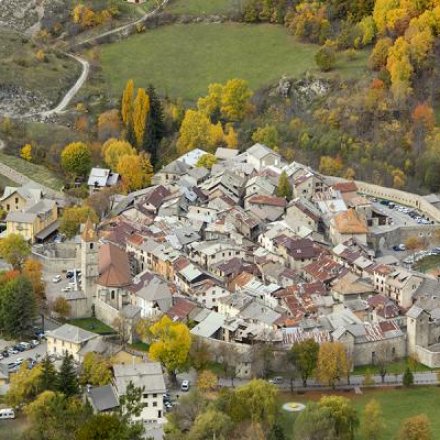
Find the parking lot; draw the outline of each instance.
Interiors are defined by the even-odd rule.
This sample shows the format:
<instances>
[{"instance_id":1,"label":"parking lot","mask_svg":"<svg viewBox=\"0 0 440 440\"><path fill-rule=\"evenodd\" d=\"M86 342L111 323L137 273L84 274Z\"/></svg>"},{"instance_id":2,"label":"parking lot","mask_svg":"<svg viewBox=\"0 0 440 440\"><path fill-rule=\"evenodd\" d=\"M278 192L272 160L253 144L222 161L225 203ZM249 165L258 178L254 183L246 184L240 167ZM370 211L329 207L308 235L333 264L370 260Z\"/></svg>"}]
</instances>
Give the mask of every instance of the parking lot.
<instances>
[{"instance_id":1,"label":"parking lot","mask_svg":"<svg viewBox=\"0 0 440 440\"><path fill-rule=\"evenodd\" d=\"M43 339L36 347L31 349L20 352L16 354L11 354L7 357L3 358L0 362L1 364L5 364L7 365L15 362L18 365L17 361L21 360L25 360L31 358L36 361L40 361L46 354L47 350L47 342ZM0 339L0 351L4 351L8 347L13 347L21 341L7 341L3 339Z\"/></svg>"},{"instance_id":2,"label":"parking lot","mask_svg":"<svg viewBox=\"0 0 440 440\"><path fill-rule=\"evenodd\" d=\"M410 208L399 205L395 205L395 207L391 208L383 204L378 201L372 201L372 205L375 210L387 216L390 220L387 226L392 227L407 226L415 226L423 224L410 216L410 212L415 212L415 210ZM416 215L421 216L419 213Z\"/></svg>"},{"instance_id":3,"label":"parking lot","mask_svg":"<svg viewBox=\"0 0 440 440\"><path fill-rule=\"evenodd\" d=\"M46 296L48 303L53 302L56 298L60 296L65 297L67 293L77 290L80 287L74 278L66 278L66 273L57 274L49 271L44 267L43 275L43 279L45 283L46 287ZM54 282L56 276L59 276L60 281Z\"/></svg>"}]
</instances>

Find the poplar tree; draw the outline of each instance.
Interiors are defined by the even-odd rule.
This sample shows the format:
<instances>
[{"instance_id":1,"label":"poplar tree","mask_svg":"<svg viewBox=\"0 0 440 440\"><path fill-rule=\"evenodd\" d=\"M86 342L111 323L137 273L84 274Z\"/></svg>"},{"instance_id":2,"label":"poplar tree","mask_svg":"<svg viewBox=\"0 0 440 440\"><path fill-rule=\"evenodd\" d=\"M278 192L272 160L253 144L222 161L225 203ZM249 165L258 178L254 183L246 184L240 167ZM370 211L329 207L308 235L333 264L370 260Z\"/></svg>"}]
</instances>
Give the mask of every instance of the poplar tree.
<instances>
[{"instance_id":1,"label":"poplar tree","mask_svg":"<svg viewBox=\"0 0 440 440\"><path fill-rule=\"evenodd\" d=\"M136 141L136 145L139 149L143 146L146 127L147 123L147 119L150 109L150 102L149 97L144 88L139 88L134 102L132 119L133 123L133 127L134 135Z\"/></svg>"},{"instance_id":2,"label":"poplar tree","mask_svg":"<svg viewBox=\"0 0 440 440\"><path fill-rule=\"evenodd\" d=\"M121 114L123 122L127 128L131 123L131 119L133 103L134 87L134 83L132 79L128 80L122 96L121 110Z\"/></svg>"},{"instance_id":3,"label":"poplar tree","mask_svg":"<svg viewBox=\"0 0 440 440\"><path fill-rule=\"evenodd\" d=\"M289 181L288 177L285 171L283 171L280 176L276 190L276 195L279 197L283 197L289 200L292 198L292 192L293 194L292 186Z\"/></svg>"}]
</instances>

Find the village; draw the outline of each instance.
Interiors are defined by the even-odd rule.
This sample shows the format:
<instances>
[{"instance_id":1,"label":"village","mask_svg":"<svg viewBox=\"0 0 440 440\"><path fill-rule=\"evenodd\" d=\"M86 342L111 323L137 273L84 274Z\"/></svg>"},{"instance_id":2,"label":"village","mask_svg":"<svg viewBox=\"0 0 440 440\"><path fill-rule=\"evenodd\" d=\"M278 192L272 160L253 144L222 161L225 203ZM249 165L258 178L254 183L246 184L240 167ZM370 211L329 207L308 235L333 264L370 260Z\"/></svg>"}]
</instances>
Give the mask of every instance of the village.
<instances>
[{"instance_id":1,"label":"village","mask_svg":"<svg viewBox=\"0 0 440 440\"><path fill-rule=\"evenodd\" d=\"M201 149L193 150L167 165L153 176L152 186L132 193L111 195L111 211L98 225L88 219L76 237L66 241L58 234L59 218L66 204L51 197L35 186L6 187L0 205L7 213L3 235L19 234L33 244L32 256L43 264L48 305L61 296L69 305L69 324L47 308L47 325L35 362L48 353L55 361L68 352L79 366L89 352L118 355L121 363L114 363L112 384L88 389L89 398L95 411L107 411L119 406L119 400L131 380L143 388L144 408L139 418L150 426L160 426L166 421L165 413L172 408L170 392L175 396L187 390L195 379L191 374L178 376L178 385L170 383L161 363L149 361L147 355L126 348L142 339L137 330L139 321L155 322L166 315L174 322L186 323L192 336L209 346L215 362L223 362L226 356L235 369L231 377L244 381L258 376L268 379L268 367L257 367L256 347L268 346L274 354L270 371L277 379L287 373L283 355L296 343L312 339L319 344L330 341L343 343L352 368L405 359L410 356L430 368L440 367L440 310L439 281L435 276L413 270L405 244L416 238L426 244L429 256L439 254L434 245L440 232L440 200L364 183L323 176L307 166L294 162L288 164L274 151L261 144L256 144L243 153L218 147L211 170L200 165L200 158L207 154ZM88 181L91 193L116 184L119 178L109 170L93 168ZM111 338L72 325L75 321L92 317L119 334L119 345ZM24 355L13 351L1 361L3 390L7 390L9 377L20 365L13 360Z\"/></svg>"}]
</instances>

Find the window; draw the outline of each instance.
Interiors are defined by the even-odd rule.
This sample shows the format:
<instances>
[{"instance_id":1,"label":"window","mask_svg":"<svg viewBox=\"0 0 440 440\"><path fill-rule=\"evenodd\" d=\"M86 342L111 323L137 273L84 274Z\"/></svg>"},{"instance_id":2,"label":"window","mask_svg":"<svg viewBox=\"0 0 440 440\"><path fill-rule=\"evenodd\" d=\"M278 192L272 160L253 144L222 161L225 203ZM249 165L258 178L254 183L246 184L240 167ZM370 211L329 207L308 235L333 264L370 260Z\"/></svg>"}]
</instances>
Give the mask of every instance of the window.
<instances>
[{"instance_id":1,"label":"window","mask_svg":"<svg viewBox=\"0 0 440 440\"><path fill-rule=\"evenodd\" d=\"M153 407L157 407L157 401L154 401L152 405Z\"/></svg>"},{"instance_id":2,"label":"window","mask_svg":"<svg viewBox=\"0 0 440 440\"><path fill-rule=\"evenodd\" d=\"M114 300L115 298L115 292L113 289L111 292L111 299Z\"/></svg>"},{"instance_id":3,"label":"window","mask_svg":"<svg viewBox=\"0 0 440 440\"><path fill-rule=\"evenodd\" d=\"M143 398L145 399L148 398L148 394L143 394Z\"/></svg>"},{"instance_id":4,"label":"window","mask_svg":"<svg viewBox=\"0 0 440 440\"><path fill-rule=\"evenodd\" d=\"M157 394L153 394L153 398L156 398L157 396Z\"/></svg>"},{"instance_id":5,"label":"window","mask_svg":"<svg viewBox=\"0 0 440 440\"><path fill-rule=\"evenodd\" d=\"M90 242L89 247L92 251L94 248L94 244L92 243L91 244Z\"/></svg>"},{"instance_id":6,"label":"window","mask_svg":"<svg viewBox=\"0 0 440 440\"><path fill-rule=\"evenodd\" d=\"M10 205L8 203L6 206L7 211L11 210L10 209Z\"/></svg>"},{"instance_id":7,"label":"window","mask_svg":"<svg viewBox=\"0 0 440 440\"><path fill-rule=\"evenodd\" d=\"M19 202L19 200L17 196L15 199L15 203L18 204Z\"/></svg>"},{"instance_id":8,"label":"window","mask_svg":"<svg viewBox=\"0 0 440 440\"><path fill-rule=\"evenodd\" d=\"M145 402L143 405L144 408L147 408L149 406L148 403L149 402Z\"/></svg>"}]
</instances>

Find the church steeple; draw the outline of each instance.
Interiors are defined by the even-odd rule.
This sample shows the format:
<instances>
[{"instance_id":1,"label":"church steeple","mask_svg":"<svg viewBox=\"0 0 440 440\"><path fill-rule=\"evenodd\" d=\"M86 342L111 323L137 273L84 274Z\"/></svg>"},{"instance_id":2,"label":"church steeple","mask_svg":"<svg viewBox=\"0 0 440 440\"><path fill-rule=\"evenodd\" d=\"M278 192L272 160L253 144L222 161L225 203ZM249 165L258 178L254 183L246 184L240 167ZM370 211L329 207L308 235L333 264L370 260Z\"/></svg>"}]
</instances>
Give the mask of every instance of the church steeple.
<instances>
[{"instance_id":1,"label":"church steeple","mask_svg":"<svg viewBox=\"0 0 440 440\"><path fill-rule=\"evenodd\" d=\"M81 236L82 240L85 242L95 242L99 239L98 238L95 227L90 218L91 217L88 217L83 229Z\"/></svg>"}]
</instances>

